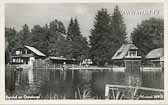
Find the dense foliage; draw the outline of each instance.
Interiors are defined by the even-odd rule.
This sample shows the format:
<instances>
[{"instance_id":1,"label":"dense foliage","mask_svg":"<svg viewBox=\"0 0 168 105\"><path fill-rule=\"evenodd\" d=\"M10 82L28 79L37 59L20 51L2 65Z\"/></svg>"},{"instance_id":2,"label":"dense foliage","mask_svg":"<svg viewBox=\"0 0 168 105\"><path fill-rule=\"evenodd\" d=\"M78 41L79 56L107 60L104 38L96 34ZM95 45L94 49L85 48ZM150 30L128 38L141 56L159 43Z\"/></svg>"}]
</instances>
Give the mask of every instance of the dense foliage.
<instances>
[{"instance_id":1,"label":"dense foliage","mask_svg":"<svg viewBox=\"0 0 168 105\"><path fill-rule=\"evenodd\" d=\"M150 19L142 21L140 25L137 25L137 26L134 30L131 35L133 43L140 49L142 55L144 56L151 50L156 48L165 47L163 46L164 44L164 23L163 19L151 18Z\"/></svg>"},{"instance_id":2,"label":"dense foliage","mask_svg":"<svg viewBox=\"0 0 168 105\"><path fill-rule=\"evenodd\" d=\"M95 64L99 65L103 65L110 62L112 57L117 50L121 45L121 44L125 42L126 33L126 29L125 25L123 21L123 18L119 10L118 6L116 6L112 15L108 14L107 9L103 9L99 10L95 18L94 27L91 31L90 41L91 47L90 52L90 56L94 62Z\"/></svg>"},{"instance_id":3,"label":"dense foliage","mask_svg":"<svg viewBox=\"0 0 168 105\"><path fill-rule=\"evenodd\" d=\"M32 46L36 48L42 52L49 56L63 56L70 59L74 58L78 60L83 60L81 59L86 58L88 45L86 38L82 36L77 19L75 18L73 25L68 27L68 31L75 30L71 33L68 33L68 35L66 34L66 30L62 22L57 20L51 21L49 24L49 25L42 26L38 25L34 25L32 29L30 30L28 25L26 24L24 25L20 31L17 31L13 28L5 28L6 47L5 52L6 56L6 63L9 62L9 57L13 51L19 47L23 47L25 45ZM69 35L75 35L72 40L67 39L68 36L69 38Z\"/></svg>"}]
</instances>

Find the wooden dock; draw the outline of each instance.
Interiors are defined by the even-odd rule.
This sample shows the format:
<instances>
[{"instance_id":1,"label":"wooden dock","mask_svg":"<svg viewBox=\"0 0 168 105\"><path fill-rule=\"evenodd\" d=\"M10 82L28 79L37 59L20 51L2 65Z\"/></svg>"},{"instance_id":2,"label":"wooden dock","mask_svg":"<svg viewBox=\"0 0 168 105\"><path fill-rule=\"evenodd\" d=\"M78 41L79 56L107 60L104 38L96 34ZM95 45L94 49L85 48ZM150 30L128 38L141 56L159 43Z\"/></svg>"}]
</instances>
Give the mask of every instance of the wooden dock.
<instances>
[{"instance_id":1,"label":"wooden dock","mask_svg":"<svg viewBox=\"0 0 168 105\"><path fill-rule=\"evenodd\" d=\"M151 88L145 87L132 86L122 85L116 85L106 84L105 89L105 97L108 98L109 96L109 90L111 89L113 93L113 95L115 94L114 92L114 89L116 91L117 89L118 92L116 94L118 94L117 96L114 96L112 97L115 97L116 100L121 92L118 90L121 89L129 89L134 90L132 93L132 98L136 96L138 90L143 90L147 91L160 92L162 95L164 92L164 90L162 89ZM124 94L123 92L121 96L125 95Z\"/></svg>"}]
</instances>

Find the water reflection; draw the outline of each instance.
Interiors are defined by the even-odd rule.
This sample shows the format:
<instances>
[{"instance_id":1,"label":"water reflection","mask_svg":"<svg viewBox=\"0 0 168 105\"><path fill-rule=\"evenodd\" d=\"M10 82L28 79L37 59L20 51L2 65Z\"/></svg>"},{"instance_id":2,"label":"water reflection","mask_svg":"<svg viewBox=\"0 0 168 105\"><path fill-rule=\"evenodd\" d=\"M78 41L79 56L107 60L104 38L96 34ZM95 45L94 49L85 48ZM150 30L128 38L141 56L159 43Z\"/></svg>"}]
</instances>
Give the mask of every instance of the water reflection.
<instances>
[{"instance_id":1,"label":"water reflection","mask_svg":"<svg viewBox=\"0 0 168 105\"><path fill-rule=\"evenodd\" d=\"M32 69L28 70L16 71L10 75L9 74L7 74L15 79L14 84L6 87L7 90L10 90L11 87L14 87L12 92L7 92L11 95L40 95L42 99L65 99L63 98L70 99L79 99L83 97L90 97L94 98L99 97L105 98L104 97L105 84L124 85L141 86L159 88L163 88L163 73L159 72L155 73L156 72L144 73L130 73L118 72L114 72L110 70L103 70L105 71L99 70L66 70L66 71L50 69ZM10 83L14 81L6 81L6 84L10 84Z\"/></svg>"}]
</instances>

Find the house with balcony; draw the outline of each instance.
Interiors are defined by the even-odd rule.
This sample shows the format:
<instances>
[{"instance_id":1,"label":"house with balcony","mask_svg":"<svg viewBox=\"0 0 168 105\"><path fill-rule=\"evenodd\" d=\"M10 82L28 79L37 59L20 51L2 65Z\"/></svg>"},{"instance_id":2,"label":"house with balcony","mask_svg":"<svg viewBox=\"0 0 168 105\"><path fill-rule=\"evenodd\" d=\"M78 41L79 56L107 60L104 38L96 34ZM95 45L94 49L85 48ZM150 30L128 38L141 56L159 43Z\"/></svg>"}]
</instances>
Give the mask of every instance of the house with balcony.
<instances>
[{"instance_id":1,"label":"house with balcony","mask_svg":"<svg viewBox=\"0 0 168 105\"><path fill-rule=\"evenodd\" d=\"M46 56L45 54L33 47L29 46L25 46L20 48L19 48L15 50L12 54L11 59L11 64L16 65L33 65L33 61L34 62L37 60L41 60L45 58Z\"/></svg>"}]
</instances>

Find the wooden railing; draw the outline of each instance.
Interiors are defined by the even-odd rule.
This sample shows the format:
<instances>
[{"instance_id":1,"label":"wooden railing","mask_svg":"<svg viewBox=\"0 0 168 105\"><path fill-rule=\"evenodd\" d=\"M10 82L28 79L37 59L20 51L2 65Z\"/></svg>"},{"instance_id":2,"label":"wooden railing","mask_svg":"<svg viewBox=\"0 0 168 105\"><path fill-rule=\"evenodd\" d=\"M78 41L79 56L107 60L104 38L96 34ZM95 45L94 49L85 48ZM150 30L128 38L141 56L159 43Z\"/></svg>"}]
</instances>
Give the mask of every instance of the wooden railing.
<instances>
[{"instance_id":1,"label":"wooden railing","mask_svg":"<svg viewBox=\"0 0 168 105\"><path fill-rule=\"evenodd\" d=\"M132 98L134 98L136 95L138 90L142 90L149 91L157 92L164 93L164 90L162 89L151 88L145 87L134 86L120 85L116 85L106 84L105 89L105 96L107 100L109 97L109 90L111 89L113 93L113 97L114 99L118 99L124 98L122 97L126 94L124 92L123 94L120 90L119 92L119 89L129 89L133 90L131 94L132 94ZM116 91L117 90L116 96L114 96L115 94L114 93L114 89ZM120 95L120 98L119 97Z\"/></svg>"}]
</instances>

